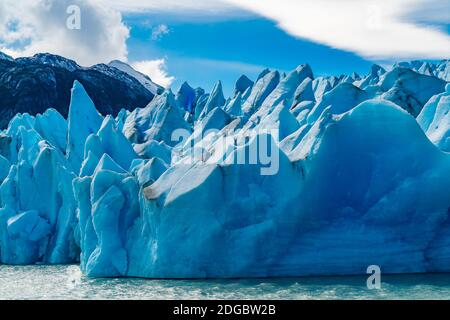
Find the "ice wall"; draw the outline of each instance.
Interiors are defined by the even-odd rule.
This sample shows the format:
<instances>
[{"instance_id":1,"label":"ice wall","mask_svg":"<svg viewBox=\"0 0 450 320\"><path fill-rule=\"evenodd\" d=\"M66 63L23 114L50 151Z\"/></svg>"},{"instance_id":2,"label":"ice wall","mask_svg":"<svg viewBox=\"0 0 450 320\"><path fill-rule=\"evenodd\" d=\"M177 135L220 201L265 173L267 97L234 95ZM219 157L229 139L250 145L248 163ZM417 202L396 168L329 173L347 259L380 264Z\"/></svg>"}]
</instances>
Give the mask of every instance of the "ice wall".
<instances>
[{"instance_id":1,"label":"ice wall","mask_svg":"<svg viewBox=\"0 0 450 320\"><path fill-rule=\"evenodd\" d=\"M80 261L82 271L92 277L132 276L158 278L246 277L357 274L365 273L367 266L376 264L389 273L450 271L450 222L449 85L434 74L424 75L404 66L387 71L375 66L367 76L327 77L315 78L309 66L303 65L285 76L265 69L255 82L243 76L237 81L234 96L225 101L220 81L209 95L184 83L178 94L167 91L155 98L146 108L120 113L116 119L100 115L80 83L74 83L68 121L52 109L39 116L17 115L0 135L0 262L9 264L66 263Z\"/></svg>"}]
</instances>

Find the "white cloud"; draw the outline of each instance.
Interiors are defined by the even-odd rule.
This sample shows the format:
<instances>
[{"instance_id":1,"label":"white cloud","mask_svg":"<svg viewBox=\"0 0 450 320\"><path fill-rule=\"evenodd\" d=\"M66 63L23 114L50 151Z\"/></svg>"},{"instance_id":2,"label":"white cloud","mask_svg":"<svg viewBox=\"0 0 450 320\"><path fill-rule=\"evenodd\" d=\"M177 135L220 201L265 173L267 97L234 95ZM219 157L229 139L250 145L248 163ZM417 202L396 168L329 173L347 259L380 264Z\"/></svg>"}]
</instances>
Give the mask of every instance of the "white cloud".
<instances>
[{"instance_id":1,"label":"white cloud","mask_svg":"<svg viewBox=\"0 0 450 320\"><path fill-rule=\"evenodd\" d=\"M115 9L97 0L0 0L0 50L15 57L22 56L30 56L36 53L47 52L73 59L82 65L88 66L102 62L106 63L112 60L128 61L128 51L126 41L129 36L129 29L123 22L121 13ZM138 70L148 75L157 83L165 87L170 86L175 79L168 74L165 59L139 61L132 65ZM66 23L69 16L66 11L70 5L78 5L81 10L81 30L72 30L67 27ZM158 38L170 31L166 25L160 25L153 30L153 36Z\"/></svg>"},{"instance_id":2,"label":"white cloud","mask_svg":"<svg viewBox=\"0 0 450 320\"><path fill-rule=\"evenodd\" d=\"M155 60L148 60L140 61L132 63L132 67L138 71L144 74L149 76L154 82L166 88L170 87L171 84L175 81L175 77L169 75L167 71L167 67L165 59L159 59Z\"/></svg>"},{"instance_id":3,"label":"white cloud","mask_svg":"<svg viewBox=\"0 0 450 320\"><path fill-rule=\"evenodd\" d=\"M121 11L132 12L152 11L157 12L182 12L187 13L198 12L202 12L206 14L216 13L219 14L236 10L236 6L230 4L223 0L136 0L132 1L128 0L99 0Z\"/></svg>"},{"instance_id":4,"label":"white cloud","mask_svg":"<svg viewBox=\"0 0 450 320\"><path fill-rule=\"evenodd\" d=\"M116 59L127 61L128 56L126 40L129 36L129 29L123 22L121 12L158 12L187 15L191 13L219 18L240 16L243 12L250 11L276 21L280 28L297 37L356 53L362 56L373 59L446 58L450 55L450 38L448 34L424 23L444 23L448 21L448 5L443 4L443 0L354 0L194 0L34 0L0 0L0 50L15 56L26 56L41 52L50 52L72 58L84 66ZM163 79L164 84L173 81L166 71L164 58L145 64L148 73L152 72L154 77ZM74 4L81 7L81 30L71 30L66 27L67 7ZM158 38L169 31L167 26L161 25L153 30L154 38ZM420 22L415 25L411 20Z\"/></svg>"},{"instance_id":5,"label":"white cloud","mask_svg":"<svg viewBox=\"0 0 450 320\"><path fill-rule=\"evenodd\" d=\"M375 59L448 58L450 54L450 37L444 32L432 27L407 21L406 17L416 10L427 4L427 0L317 0L313 1L303 0L225 0L229 3L236 5L276 21L280 27L291 35L306 39L336 48L354 52L365 57Z\"/></svg>"},{"instance_id":6,"label":"white cloud","mask_svg":"<svg viewBox=\"0 0 450 320\"><path fill-rule=\"evenodd\" d=\"M151 35L152 40L156 41L160 39L165 35L169 34L170 32L170 28L165 24L160 24L152 29L152 37Z\"/></svg>"},{"instance_id":7,"label":"white cloud","mask_svg":"<svg viewBox=\"0 0 450 320\"><path fill-rule=\"evenodd\" d=\"M71 58L83 65L90 65L101 62L108 62L114 59L127 60L127 50L126 41L129 36L129 29L123 24L121 13L92 0L1 0L0 7L0 50L15 56L29 56L39 52L49 52ZM78 5L81 10L81 30L71 30L67 27L66 22L69 15L66 11L70 5Z\"/></svg>"}]
</instances>

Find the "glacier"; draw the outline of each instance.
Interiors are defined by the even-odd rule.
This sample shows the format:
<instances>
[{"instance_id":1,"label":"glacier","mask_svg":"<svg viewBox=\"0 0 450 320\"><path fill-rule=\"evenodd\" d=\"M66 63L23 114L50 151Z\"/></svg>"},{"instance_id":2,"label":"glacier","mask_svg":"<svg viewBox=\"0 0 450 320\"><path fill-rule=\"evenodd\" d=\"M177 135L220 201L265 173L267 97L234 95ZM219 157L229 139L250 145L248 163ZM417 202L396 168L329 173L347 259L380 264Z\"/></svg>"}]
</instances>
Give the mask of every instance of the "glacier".
<instances>
[{"instance_id":1,"label":"glacier","mask_svg":"<svg viewBox=\"0 0 450 320\"><path fill-rule=\"evenodd\" d=\"M160 91L146 107L128 111L124 109L115 117L101 115L81 83L74 81L67 120L55 108L38 115L17 114L0 134L0 262L6 264L62 264L79 262L82 272L91 277L208 278L271 277L365 274L368 266L377 265L386 273L450 272L450 107L449 60L436 64L414 62L397 64L389 71L375 64L366 76L352 75L316 77L309 65L301 65L286 75L266 69L253 81L243 74L237 81L231 97L226 98L219 80L210 93L183 83L178 92Z\"/></svg>"}]
</instances>

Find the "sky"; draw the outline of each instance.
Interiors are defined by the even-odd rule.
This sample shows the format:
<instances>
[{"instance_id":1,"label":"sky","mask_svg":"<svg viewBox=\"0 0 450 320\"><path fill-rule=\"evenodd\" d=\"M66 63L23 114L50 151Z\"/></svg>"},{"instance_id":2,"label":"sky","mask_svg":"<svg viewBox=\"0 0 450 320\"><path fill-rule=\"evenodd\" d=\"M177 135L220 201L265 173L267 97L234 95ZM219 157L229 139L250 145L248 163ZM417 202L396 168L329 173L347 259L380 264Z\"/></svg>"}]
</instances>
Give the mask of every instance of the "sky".
<instances>
[{"instance_id":1,"label":"sky","mask_svg":"<svg viewBox=\"0 0 450 320\"><path fill-rule=\"evenodd\" d=\"M15 57L32 55L38 52L48 52L74 59L81 65L88 66L98 63L106 63L115 59L125 61L140 71L148 75L156 82L175 91L185 80L195 87L200 86L209 91L219 79L223 82L225 93L231 94L235 80L243 73L253 79L265 68L276 69L286 73L300 64L309 63L316 75L331 75L350 74L354 71L365 75L373 63L388 65L395 62L415 59L434 60L450 58L450 1L443 0L211 0L1 0L0 5L0 50ZM79 28L68 28L68 19L79 19Z\"/></svg>"}]
</instances>

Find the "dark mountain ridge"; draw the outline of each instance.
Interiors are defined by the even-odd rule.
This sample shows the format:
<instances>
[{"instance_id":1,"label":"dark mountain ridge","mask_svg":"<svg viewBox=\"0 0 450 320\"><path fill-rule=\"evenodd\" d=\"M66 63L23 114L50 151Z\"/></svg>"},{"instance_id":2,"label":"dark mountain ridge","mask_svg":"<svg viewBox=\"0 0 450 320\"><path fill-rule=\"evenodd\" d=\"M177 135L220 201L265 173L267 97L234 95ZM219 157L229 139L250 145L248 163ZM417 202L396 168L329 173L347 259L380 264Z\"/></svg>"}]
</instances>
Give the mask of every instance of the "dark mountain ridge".
<instances>
[{"instance_id":1,"label":"dark mountain ridge","mask_svg":"<svg viewBox=\"0 0 450 320\"><path fill-rule=\"evenodd\" d=\"M5 55L0 55L0 129L5 128L10 120L18 113L28 113L33 115L44 112L49 108L53 108L59 111L66 118L70 101L70 91L75 80L81 82L101 113L116 115L122 108L133 110L138 107L145 107L155 95L145 88L140 82L130 75L113 67L103 64L87 68L79 66L76 62L59 56L48 54L38 54L32 57L12 59Z\"/></svg>"}]
</instances>

